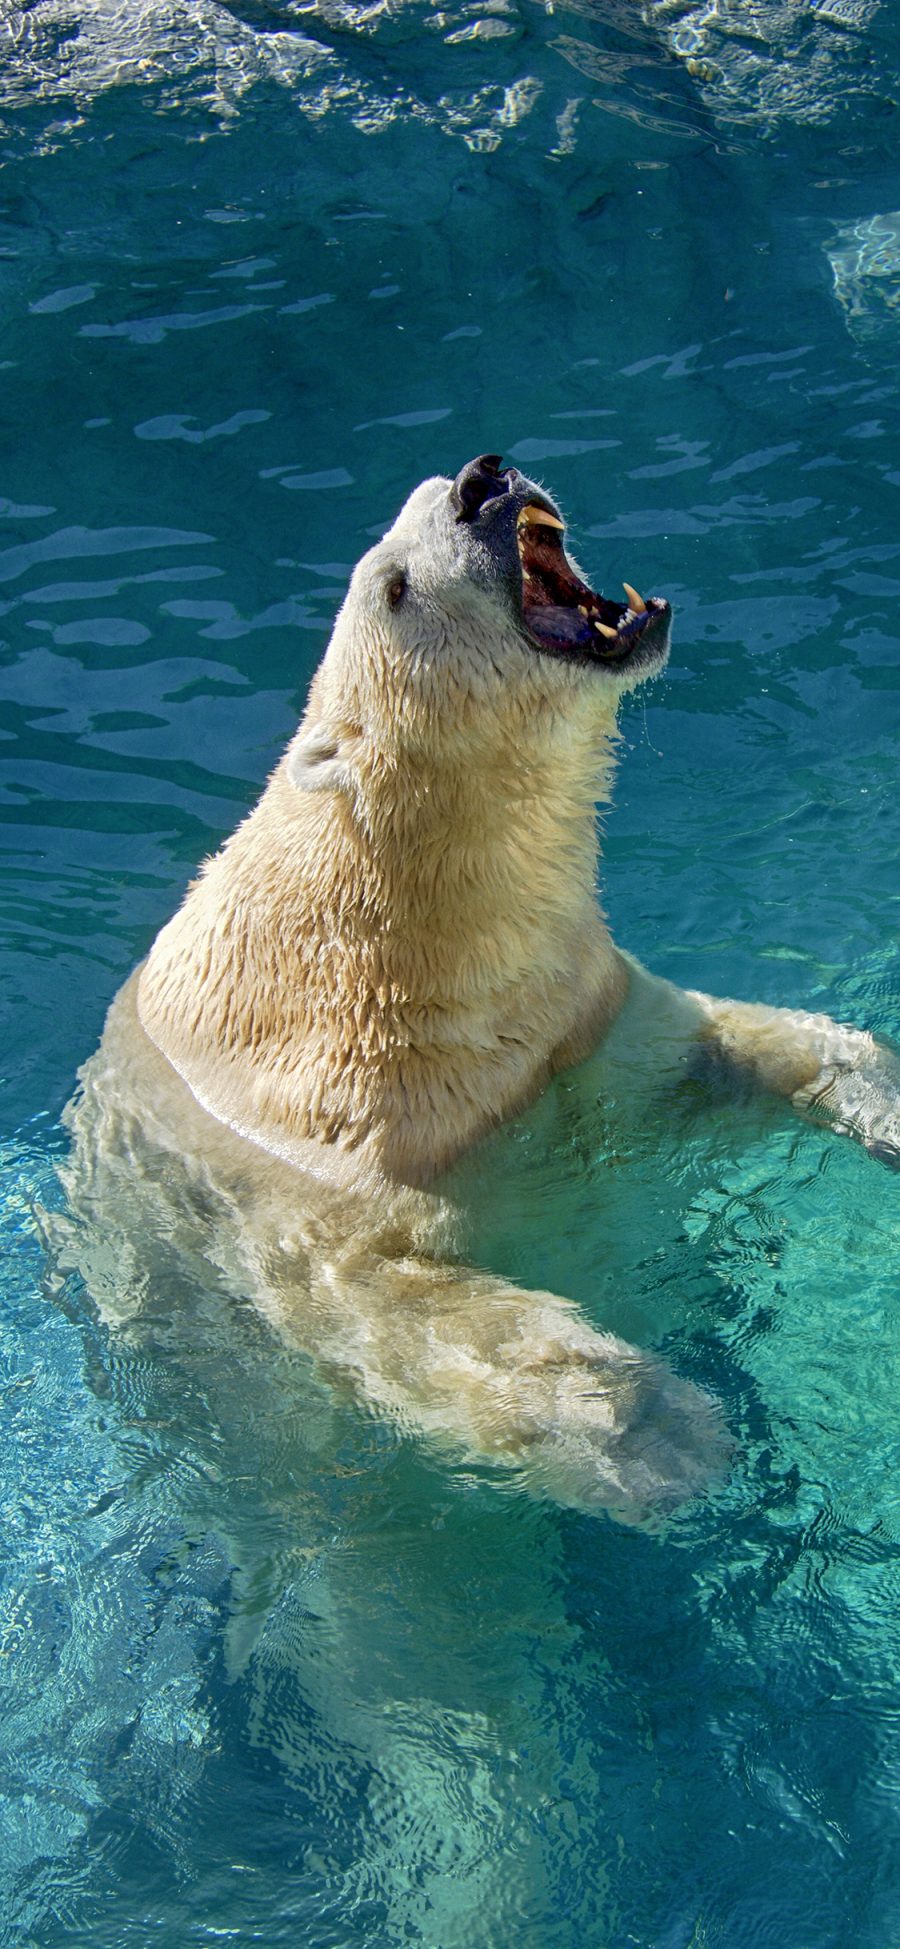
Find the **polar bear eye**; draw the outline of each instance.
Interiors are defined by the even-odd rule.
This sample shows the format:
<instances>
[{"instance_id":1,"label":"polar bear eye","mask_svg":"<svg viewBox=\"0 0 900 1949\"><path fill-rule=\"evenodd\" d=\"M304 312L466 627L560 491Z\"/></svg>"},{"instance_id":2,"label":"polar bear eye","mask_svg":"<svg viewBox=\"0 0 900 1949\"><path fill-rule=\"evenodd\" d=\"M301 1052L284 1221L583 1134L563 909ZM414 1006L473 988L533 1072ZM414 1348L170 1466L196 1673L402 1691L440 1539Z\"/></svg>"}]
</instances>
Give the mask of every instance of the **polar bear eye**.
<instances>
[{"instance_id":1,"label":"polar bear eye","mask_svg":"<svg viewBox=\"0 0 900 1949\"><path fill-rule=\"evenodd\" d=\"M403 598L407 588L407 577L401 572L397 572L386 586L386 596L390 608L395 609Z\"/></svg>"}]
</instances>

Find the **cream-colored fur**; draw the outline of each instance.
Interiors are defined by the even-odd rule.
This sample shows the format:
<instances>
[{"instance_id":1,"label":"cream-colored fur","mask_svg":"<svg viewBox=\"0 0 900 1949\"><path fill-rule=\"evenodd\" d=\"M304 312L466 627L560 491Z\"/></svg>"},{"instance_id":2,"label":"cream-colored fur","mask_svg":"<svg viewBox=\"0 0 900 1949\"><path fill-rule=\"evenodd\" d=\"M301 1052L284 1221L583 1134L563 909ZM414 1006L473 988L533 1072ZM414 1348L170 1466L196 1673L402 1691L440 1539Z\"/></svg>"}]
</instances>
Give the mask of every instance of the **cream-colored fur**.
<instances>
[{"instance_id":1,"label":"cream-colored fur","mask_svg":"<svg viewBox=\"0 0 900 1949\"><path fill-rule=\"evenodd\" d=\"M536 1101L561 1072L575 1070L588 1105L612 1065L638 1096L706 1051L887 1150L900 1135L889 1061L866 1036L818 1018L689 995L649 976L615 949L597 901L596 802L609 796L618 699L648 666L567 660L538 651L523 633L511 509L489 504L477 521L458 522L445 479L417 489L389 533L358 566L298 732L254 811L205 869L116 1004L72 1115L77 1142L69 1178L74 1209L88 1221L88 1276L111 1314L129 1311L120 1267L135 1264L148 1185L186 1256L205 1249L283 1332L385 1410L463 1449L515 1462L562 1500L605 1504L634 1519L689 1493L722 1463L727 1447L713 1404L663 1363L592 1327L564 1297L527 1291L465 1265L466 1215L445 1173L492 1130Z\"/></svg>"},{"instance_id":2,"label":"cream-colored fur","mask_svg":"<svg viewBox=\"0 0 900 1949\"><path fill-rule=\"evenodd\" d=\"M386 540L361 562L311 693L304 723L255 810L206 870L154 947L140 985L140 1015L148 1032L214 1113L292 1155L299 1140L334 1146L406 1183L427 1181L490 1127L532 1099L555 1070L585 1057L616 1013L628 985L596 904L595 803L608 790L620 682L542 657L525 644L515 614L469 578L467 552L454 551L453 512L438 526L449 484L438 480L418 489ZM416 595L392 614L384 596L399 562L416 578Z\"/></svg>"}]
</instances>

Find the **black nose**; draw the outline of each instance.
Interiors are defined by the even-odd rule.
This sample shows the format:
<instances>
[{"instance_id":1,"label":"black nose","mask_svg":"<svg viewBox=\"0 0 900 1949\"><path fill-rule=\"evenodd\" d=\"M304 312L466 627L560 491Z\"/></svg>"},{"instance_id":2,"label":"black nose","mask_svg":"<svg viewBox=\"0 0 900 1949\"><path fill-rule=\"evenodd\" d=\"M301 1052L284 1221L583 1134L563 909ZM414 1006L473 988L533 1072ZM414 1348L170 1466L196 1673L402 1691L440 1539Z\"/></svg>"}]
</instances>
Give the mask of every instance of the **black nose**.
<instances>
[{"instance_id":1,"label":"black nose","mask_svg":"<svg viewBox=\"0 0 900 1949\"><path fill-rule=\"evenodd\" d=\"M457 476L450 491L450 500L457 510L457 521L471 521L488 499L505 494L509 491L509 481L505 472L500 473L501 455L485 454L470 462Z\"/></svg>"}]
</instances>

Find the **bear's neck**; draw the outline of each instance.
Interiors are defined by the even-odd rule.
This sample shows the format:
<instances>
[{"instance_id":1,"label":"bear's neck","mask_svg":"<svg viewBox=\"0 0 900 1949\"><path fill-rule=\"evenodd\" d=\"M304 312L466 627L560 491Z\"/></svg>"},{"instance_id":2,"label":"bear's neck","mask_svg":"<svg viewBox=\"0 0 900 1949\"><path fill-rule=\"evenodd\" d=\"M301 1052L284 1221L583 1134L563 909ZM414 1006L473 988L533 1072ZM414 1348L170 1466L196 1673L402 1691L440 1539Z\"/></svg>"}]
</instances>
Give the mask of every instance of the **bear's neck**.
<instances>
[{"instance_id":1,"label":"bear's neck","mask_svg":"<svg viewBox=\"0 0 900 1949\"><path fill-rule=\"evenodd\" d=\"M532 1101L555 1071L585 1058L617 1011L627 981L597 903L596 748L579 765L550 763L545 754L505 767L429 770L427 789L412 766L374 777L353 804L332 794L297 793L282 767L254 812L207 868L155 945L142 976L140 1007L145 1027L209 1109L263 1141L304 1140L364 1150L378 1167L406 1181L425 1182L488 1130Z\"/></svg>"}]
</instances>

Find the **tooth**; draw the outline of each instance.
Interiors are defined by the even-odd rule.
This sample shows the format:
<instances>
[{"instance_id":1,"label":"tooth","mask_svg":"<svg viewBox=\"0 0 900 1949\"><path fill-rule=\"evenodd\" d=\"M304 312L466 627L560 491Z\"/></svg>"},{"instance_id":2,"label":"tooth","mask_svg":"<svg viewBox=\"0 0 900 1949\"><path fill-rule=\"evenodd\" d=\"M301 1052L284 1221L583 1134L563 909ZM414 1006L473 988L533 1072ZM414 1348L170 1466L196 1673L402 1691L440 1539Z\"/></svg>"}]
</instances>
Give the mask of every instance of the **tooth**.
<instances>
[{"instance_id":1,"label":"tooth","mask_svg":"<svg viewBox=\"0 0 900 1949\"><path fill-rule=\"evenodd\" d=\"M633 587L626 582L623 582L623 587L631 609L637 614L645 613L646 609L646 603Z\"/></svg>"},{"instance_id":2,"label":"tooth","mask_svg":"<svg viewBox=\"0 0 900 1949\"><path fill-rule=\"evenodd\" d=\"M535 504L529 504L522 508L518 516L518 525L524 525L539 524L563 530L565 524L560 518Z\"/></svg>"},{"instance_id":3,"label":"tooth","mask_svg":"<svg viewBox=\"0 0 900 1949\"><path fill-rule=\"evenodd\" d=\"M617 638L618 632L616 629L606 625L598 620L595 620L593 627L600 633L613 641Z\"/></svg>"}]
</instances>

